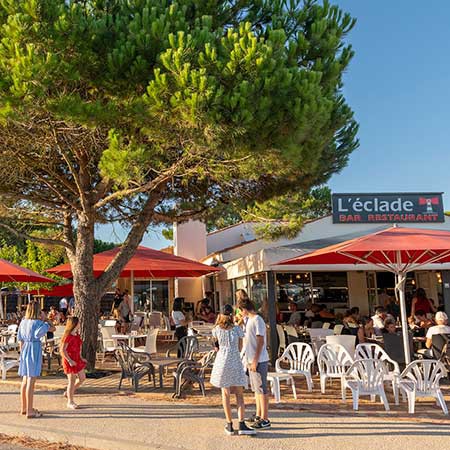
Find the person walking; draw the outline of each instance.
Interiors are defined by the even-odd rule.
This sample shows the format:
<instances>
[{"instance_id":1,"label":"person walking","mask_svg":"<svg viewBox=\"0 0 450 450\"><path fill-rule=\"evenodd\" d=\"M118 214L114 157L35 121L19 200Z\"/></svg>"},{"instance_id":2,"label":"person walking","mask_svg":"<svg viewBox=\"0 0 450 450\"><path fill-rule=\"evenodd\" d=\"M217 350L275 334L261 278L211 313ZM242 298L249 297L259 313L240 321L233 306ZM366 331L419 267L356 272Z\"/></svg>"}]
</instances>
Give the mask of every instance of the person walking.
<instances>
[{"instance_id":1,"label":"person walking","mask_svg":"<svg viewBox=\"0 0 450 450\"><path fill-rule=\"evenodd\" d=\"M87 361L81 356L82 339L79 334L80 326L78 317L73 316L68 318L64 333L61 341L62 347L60 352L63 359L62 363L64 371L68 379L68 385L64 395L68 399L67 407L71 409L77 409L78 407L74 400L74 396L75 392L85 380L85 369Z\"/></svg>"},{"instance_id":2,"label":"person walking","mask_svg":"<svg viewBox=\"0 0 450 450\"><path fill-rule=\"evenodd\" d=\"M271 427L271 423L268 417L269 395L267 380L269 360L269 355L267 349L267 340L266 325L264 321L256 312L254 304L249 298L240 300L238 306L246 322L245 328L244 349L244 360L249 372L249 377L251 388L255 394L256 414L251 419L253 423L250 426L257 429L265 429Z\"/></svg>"},{"instance_id":3,"label":"person walking","mask_svg":"<svg viewBox=\"0 0 450 450\"><path fill-rule=\"evenodd\" d=\"M218 348L211 375L210 381L213 386L221 388L223 407L226 419L225 433L232 436L235 432L233 426L231 406L231 394L235 393L238 413L239 426L237 431L239 435L252 435L257 434L255 430L250 428L246 425L244 420L245 414L245 406L243 394L243 389L247 384L246 378L242 362L240 356L240 348L242 339L244 334L241 328L234 325L233 312L233 307L227 303L223 308L216 321L216 326L212 329L212 334Z\"/></svg>"},{"instance_id":4,"label":"person walking","mask_svg":"<svg viewBox=\"0 0 450 450\"><path fill-rule=\"evenodd\" d=\"M121 302L119 306L119 311L121 323L121 331L124 335L125 334L129 331L129 327L131 322L130 316L131 310L130 298L128 294L128 290L125 290L123 294Z\"/></svg>"},{"instance_id":5,"label":"person walking","mask_svg":"<svg viewBox=\"0 0 450 450\"><path fill-rule=\"evenodd\" d=\"M45 315L42 313L39 302L32 302L28 304L24 318L19 325L17 337L20 347L20 355L18 375L22 377L20 394L21 400L21 414L30 419L42 417L42 413L38 410L33 408L34 390L36 378L41 375L42 365L42 347L41 338L45 336L47 332L55 332L55 327L49 323L44 321Z\"/></svg>"}]
</instances>

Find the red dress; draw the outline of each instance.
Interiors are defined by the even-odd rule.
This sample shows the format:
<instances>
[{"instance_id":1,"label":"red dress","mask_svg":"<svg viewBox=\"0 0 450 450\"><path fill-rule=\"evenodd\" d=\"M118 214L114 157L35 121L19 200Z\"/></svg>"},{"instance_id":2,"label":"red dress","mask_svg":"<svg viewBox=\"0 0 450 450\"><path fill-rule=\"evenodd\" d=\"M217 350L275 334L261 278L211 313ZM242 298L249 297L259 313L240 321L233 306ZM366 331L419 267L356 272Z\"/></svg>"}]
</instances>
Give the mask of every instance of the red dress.
<instances>
[{"instance_id":1,"label":"red dress","mask_svg":"<svg viewBox=\"0 0 450 450\"><path fill-rule=\"evenodd\" d=\"M63 345L67 344L66 351L71 360L75 362L75 366L71 366L68 361L64 357L62 362L65 375L66 374L77 374L86 367L86 363L82 360L80 354L82 343L81 337L78 334L76 335L69 334L64 340Z\"/></svg>"}]
</instances>

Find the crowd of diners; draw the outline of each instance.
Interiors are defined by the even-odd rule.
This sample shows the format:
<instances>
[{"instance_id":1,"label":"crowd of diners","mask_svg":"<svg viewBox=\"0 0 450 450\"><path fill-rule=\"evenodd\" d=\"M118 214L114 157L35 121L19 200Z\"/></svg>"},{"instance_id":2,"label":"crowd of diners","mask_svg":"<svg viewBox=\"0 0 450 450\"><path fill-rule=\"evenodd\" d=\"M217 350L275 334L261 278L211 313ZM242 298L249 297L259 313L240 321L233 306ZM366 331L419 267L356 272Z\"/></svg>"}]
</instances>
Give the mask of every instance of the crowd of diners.
<instances>
[{"instance_id":1,"label":"crowd of diners","mask_svg":"<svg viewBox=\"0 0 450 450\"><path fill-rule=\"evenodd\" d=\"M376 307L373 316L361 316L358 306L351 308L344 314L335 314L323 304L308 303L305 312L298 311L296 303L290 302L289 307L291 314L287 323L296 327L320 328L327 322L333 325L341 324L343 328L341 334L354 335L357 343L363 343L382 336L386 333L396 334L400 332L400 308L395 298L387 295L386 290L378 297L382 305ZM411 312L408 318L409 331L413 336L424 338L426 347L431 348L432 335L437 334L450 334L450 328L447 315L444 311L443 305L435 306L433 300L428 298L424 289L420 288L416 290L411 305Z\"/></svg>"}]
</instances>

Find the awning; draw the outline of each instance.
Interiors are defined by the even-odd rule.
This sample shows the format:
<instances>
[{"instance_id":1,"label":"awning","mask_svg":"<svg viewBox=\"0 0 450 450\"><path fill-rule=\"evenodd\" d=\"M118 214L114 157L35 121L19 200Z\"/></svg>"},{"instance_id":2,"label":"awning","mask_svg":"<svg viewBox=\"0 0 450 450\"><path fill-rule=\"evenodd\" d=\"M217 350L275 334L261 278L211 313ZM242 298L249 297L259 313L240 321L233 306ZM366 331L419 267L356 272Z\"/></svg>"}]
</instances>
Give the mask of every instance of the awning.
<instances>
[{"instance_id":1,"label":"awning","mask_svg":"<svg viewBox=\"0 0 450 450\"><path fill-rule=\"evenodd\" d=\"M220 271L221 269L213 267L182 257L141 246L139 246L133 256L120 273L120 277L126 278L132 276L146 278L193 277L199 277L214 272ZM98 277L106 270L120 250L119 247L94 255L94 276ZM71 265L67 263L48 270L48 272L57 274L66 278L72 278Z\"/></svg>"}]
</instances>

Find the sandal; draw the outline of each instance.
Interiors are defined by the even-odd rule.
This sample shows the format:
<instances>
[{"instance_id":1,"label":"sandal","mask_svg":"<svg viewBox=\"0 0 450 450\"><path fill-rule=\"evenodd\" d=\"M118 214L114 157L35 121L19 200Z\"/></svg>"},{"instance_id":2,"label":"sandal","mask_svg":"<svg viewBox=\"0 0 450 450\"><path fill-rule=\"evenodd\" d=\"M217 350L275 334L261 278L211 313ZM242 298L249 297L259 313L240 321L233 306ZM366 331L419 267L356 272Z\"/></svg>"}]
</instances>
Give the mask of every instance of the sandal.
<instances>
[{"instance_id":1,"label":"sandal","mask_svg":"<svg viewBox=\"0 0 450 450\"><path fill-rule=\"evenodd\" d=\"M37 409L33 409L33 414L31 415L26 415L27 419L40 418L44 415L38 410Z\"/></svg>"}]
</instances>

